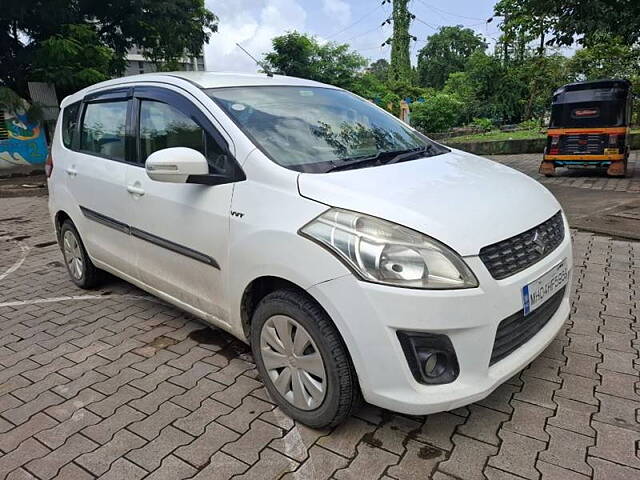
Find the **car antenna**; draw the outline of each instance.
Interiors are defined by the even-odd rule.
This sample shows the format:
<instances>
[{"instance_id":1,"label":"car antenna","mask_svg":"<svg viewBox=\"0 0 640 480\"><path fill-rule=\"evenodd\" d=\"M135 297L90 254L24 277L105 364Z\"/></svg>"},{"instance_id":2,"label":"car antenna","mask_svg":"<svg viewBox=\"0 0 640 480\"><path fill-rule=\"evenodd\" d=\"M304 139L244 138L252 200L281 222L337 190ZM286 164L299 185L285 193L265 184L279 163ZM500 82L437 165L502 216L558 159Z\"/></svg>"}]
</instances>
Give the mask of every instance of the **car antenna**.
<instances>
[{"instance_id":1,"label":"car antenna","mask_svg":"<svg viewBox=\"0 0 640 480\"><path fill-rule=\"evenodd\" d=\"M265 74L269 77L273 77L274 75L273 73L267 65L263 62L258 61L255 57L254 57L244 48L238 43L236 41L236 45L246 54L260 67L263 69Z\"/></svg>"}]
</instances>

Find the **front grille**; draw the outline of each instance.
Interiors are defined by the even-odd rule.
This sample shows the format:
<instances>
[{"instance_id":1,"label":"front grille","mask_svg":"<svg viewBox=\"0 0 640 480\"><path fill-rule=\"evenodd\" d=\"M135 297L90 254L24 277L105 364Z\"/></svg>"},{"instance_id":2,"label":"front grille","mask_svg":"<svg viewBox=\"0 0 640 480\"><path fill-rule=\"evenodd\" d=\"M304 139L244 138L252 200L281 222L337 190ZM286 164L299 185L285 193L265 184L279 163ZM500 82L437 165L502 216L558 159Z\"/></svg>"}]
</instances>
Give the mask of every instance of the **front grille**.
<instances>
[{"instance_id":1,"label":"front grille","mask_svg":"<svg viewBox=\"0 0 640 480\"><path fill-rule=\"evenodd\" d=\"M564 239L564 226L561 211L548 220L533 228L513 237L482 248L479 255L483 263L495 279L503 279L523 270L536 263L556 249Z\"/></svg>"},{"instance_id":2,"label":"front grille","mask_svg":"<svg viewBox=\"0 0 640 480\"><path fill-rule=\"evenodd\" d=\"M536 335L548 322L558 309L560 305L565 292L565 286L544 303L526 317L523 309L500 322L497 330L490 361L490 366L509 355Z\"/></svg>"},{"instance_id":3,"label":"front grille","mask_svg":"<svg viewBox=\"0 0 640 480\"><path fill-rule=\"evenodd\" d=\"M562 136L560 142L560 154L568 155L583 154L592 155L603 154L605 146L608 141L608 135L596 134L569 134L571 135Z\"/></svg>"}]
</instances>

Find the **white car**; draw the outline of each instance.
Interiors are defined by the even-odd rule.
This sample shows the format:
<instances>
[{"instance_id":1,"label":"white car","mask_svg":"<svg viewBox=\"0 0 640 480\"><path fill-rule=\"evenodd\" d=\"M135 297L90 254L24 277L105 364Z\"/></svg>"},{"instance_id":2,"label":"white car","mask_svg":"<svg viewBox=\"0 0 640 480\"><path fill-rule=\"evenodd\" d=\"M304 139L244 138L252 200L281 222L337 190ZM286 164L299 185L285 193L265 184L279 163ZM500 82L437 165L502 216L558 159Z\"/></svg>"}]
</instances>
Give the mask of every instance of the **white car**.
<instances>
[{"instance_id":1,"label":"white car","mask_svg":"<svg viewBox=\"0 0 640 480\"><path fill-rule=\"evenodd\" d=\"M452 409L481 399L530 363L553 339L568 317L572 251L568 225L557 200L536 181L498 163L439 145L371 103L341 89L311 81L281 76L185 72L142 75L113 80L88 87L64 100L48 163L50 212L71 278L81 288L93 287L105 270L249 343L259 372L271 396L290 417L313 427L334 425L345 419L362 401L407 414L423 414Z\"/></svg>"}]
</instances>

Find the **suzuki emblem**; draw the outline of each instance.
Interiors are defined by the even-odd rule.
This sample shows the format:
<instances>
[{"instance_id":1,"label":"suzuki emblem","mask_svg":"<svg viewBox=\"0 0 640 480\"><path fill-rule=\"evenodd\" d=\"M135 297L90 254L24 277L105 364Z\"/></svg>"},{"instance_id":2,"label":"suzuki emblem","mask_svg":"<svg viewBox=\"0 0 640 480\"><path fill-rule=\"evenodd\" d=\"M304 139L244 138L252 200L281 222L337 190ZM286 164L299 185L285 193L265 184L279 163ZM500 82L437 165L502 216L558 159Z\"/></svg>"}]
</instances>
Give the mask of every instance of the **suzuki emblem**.
<instances>
[{"instance_id":1,"label":"suzuki emblem","mask_svg":"<svg viewBox=\"0 0 640 480\"><path fill-rule=\"evenodd\" d=\"M541 255L543 255L544 254L546 249L546 245L542 237L538 231L536 231L533 238L534 247L536 251L537 252Z\"/></svg>"}]
</instances>

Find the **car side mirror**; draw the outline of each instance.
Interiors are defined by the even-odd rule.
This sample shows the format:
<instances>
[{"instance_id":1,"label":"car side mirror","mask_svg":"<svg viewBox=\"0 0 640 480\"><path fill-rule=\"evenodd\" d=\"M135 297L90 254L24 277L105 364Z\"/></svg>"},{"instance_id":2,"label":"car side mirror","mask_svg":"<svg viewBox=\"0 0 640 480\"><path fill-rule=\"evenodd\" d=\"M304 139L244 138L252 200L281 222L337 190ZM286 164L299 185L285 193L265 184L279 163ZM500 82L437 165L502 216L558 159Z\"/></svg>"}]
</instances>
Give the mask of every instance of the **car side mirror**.
<instances>
[{"instance_id":1,"label":"car side mirror","mask_svg":"<svg viewBox=\"0 0 640 480\"><path fill-rule=\"evenodd\" d=\"M208 163L204 155L196 150L184 147L173 147L159 150L149 155L145 163L145 168L148 176L155 181L174 183L190 183L189 178L205 176L209 174L209 168Z\"/></svg>"}]
</instances>

